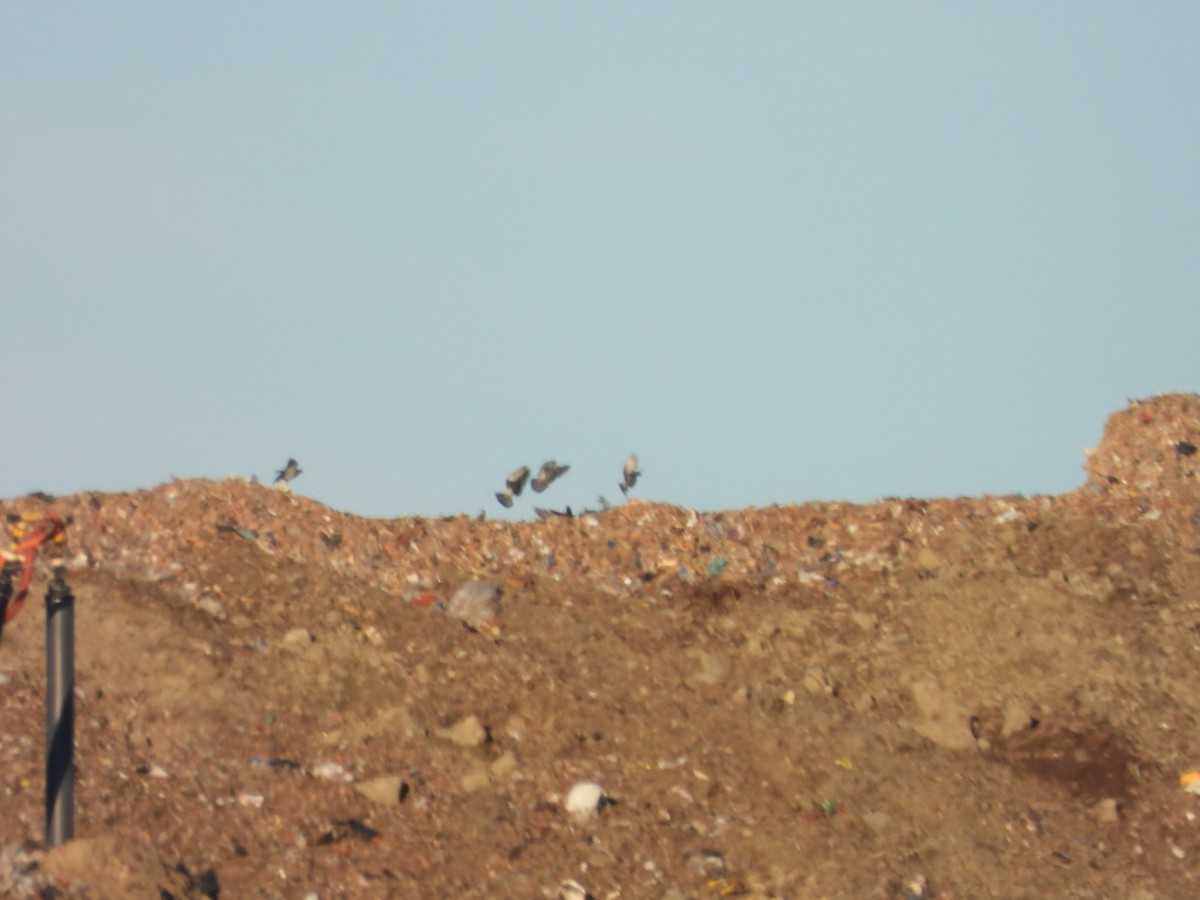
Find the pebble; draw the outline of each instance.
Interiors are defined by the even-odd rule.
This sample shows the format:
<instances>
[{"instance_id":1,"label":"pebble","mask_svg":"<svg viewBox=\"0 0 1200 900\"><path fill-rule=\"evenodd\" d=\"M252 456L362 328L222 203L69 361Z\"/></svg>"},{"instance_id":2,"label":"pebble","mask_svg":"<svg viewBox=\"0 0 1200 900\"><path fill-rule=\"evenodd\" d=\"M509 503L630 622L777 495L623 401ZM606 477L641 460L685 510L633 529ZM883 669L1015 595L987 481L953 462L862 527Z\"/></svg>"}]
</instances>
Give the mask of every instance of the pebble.
<instances>
[{"instance_id":1,"label":"pebble","mask_svg":"<svg viewBox=\"0 0 1200 900\"><path fill-rule=\"evenodd\" d=\"M314 639L311 634L306 628L300 627L292 629L285 633L281 640L282 646L294 649L301 649L310 645Z\"/></svg>"},{"instance_id":2,"label":"pebble","mask_svg":"<svg viewBox=\"0 0 1200 900\"><path fill-rule=\"evenodd\" d=\"M939 554L927 547L924 547L918 553L916 559L916 565L918 570L922 570L936 577L946 564L945 559Z\"/></svg>"},{"instance_id":3,"label":"pebble","mask_svg":"<svg viewBox=\"0 0 1200 900\"><path fill-rule=\"evenodd\" d=\"M1119 811L1117 801L1112 798L1106 798L1101 800L1093 806L1091 811L1093 816L1102 824L1112 824L1119 821Z\"/></svg>"},{"instance_id":4,"label":"pebble","mask_svg":"<svg viewBox=\"0 0 1200 900\"><path fill-rule=\"evenodd\" d=\"M460 720L450 727L439 729L436 733L438 737L449 741L457 746L467 748L480 746L488 739L488 732L476 715L470 715Z\"/></svg>"},{"instance_id":5,"label":"pebble","mask_svg":"<svg viewBox=\"0 0 1200 900\"><path fill-rule=\"evenodd\" d=\"M975 746L976 742L967 713L931 679L924 679L913 683L912 694L922 718L910 726L921 736L944 748L952 750L964 750Z\"/></svg>"},{"instance_id":6,"label":"pebble","mask_svg":"<svg viewBox=\"0 0 1200 900\"><path fill-rule=\"evenodd\" d=\"M491 776L487 765L477 760L467 773L463 775L460 781L464 793L473 793L489 786L491 782Z\"/></svg>"},{"instance_id":7,"label":"pebble","mask_svg":"<svg viewBox=\"0 0 1200 900\"><path fill-rule=\"evenodd\" d=\"M505 779L511 777L516 771L518 767L518 763L514 754L510 751L503 754L490 763L489 767L492 777L499 779Z\"/></svg>"},{"instance_id":8,"label":"pebble","mask_svg":"<svg viewBox=\"0 0 1200 900\"><path fill-rule=\"evenodd\" d=\"M1010 699L1005 705L1001 730L1002 737L1008 737L1027 730L1033 721L1033 717L1029 707L1026 703L1015 699Z\"/></svg>"},{"instance_id":9,"label":"pebble","mask_svg":"<svg viewBox=\"0 0 1200 900\"><path fill-rule=\"evenodd\" d=\"M211 594L207 594L200 597L195 601L195 605L198 609L216 619L221 620L225 619L227 615L227 609L225 604L215 596Z\"/></svg>"},{"instance_id":10,"label":"pebble","mask_svg":"<svg viewBox=\"0 0 1200 900\"><path fill-rule=\"evenodd\" d=\"M804 688L809 694L831 696L835 693L835 685L821 666L813 665L806 670L803 681Z\"/></svg>"},{"instance_id":11,"label":"pebble","mask_svg":"<svg viewBox=\"0 0 1200 900\"><path fill-rule=\"evenodd\" d=\"M405 784L404 780L398 776L381 776L355 784L355 789L365 797L373 802L383 805L396 805L402 802Z\"/></svg>"}]
</instances>

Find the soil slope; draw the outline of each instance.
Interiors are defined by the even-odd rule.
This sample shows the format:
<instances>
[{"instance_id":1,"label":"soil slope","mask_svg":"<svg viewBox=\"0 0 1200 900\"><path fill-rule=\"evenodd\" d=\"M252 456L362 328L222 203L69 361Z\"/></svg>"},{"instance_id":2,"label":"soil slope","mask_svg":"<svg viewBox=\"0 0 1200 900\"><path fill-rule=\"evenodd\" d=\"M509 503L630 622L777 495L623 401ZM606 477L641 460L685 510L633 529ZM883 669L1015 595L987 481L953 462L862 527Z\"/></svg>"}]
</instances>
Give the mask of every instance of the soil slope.
<instances>
[{"instance_id":1,"label":"soil slope","mask_svg":"<svg viewBox=\"0 0 1200 900\"><path fill-rule=\"evenodd\" d=\"M522 523L453 519L364 520L292 494L240 481L179 481L136 493L17 498L0 504L5 514L70 516L65 571L76 600L76 840L50 851L44 847L44 564L27 608L5 628L0 650L0 896L301 898L374 897L604 898L817 897L1189 897L1199 895L1200 798L1180 788L1180 775L1200 766L1200 456L1200 396L1171 394L1132 404L1110 418L1079 489L1063 496L885 500L865 505L829 503L705 513L636 500L600 513ZM566 796L579 781L598 783L606 799L574 816Z\"/></svg>"}]
</instances>

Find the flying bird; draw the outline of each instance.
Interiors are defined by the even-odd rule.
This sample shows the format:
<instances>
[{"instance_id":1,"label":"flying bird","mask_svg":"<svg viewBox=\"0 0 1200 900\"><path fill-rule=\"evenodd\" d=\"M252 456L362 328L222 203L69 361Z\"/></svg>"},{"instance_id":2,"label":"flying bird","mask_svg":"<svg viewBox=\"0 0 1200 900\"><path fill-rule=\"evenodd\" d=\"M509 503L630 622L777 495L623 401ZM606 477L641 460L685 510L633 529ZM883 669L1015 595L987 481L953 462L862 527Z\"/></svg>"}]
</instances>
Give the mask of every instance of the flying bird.
<instances>
[{"instance_id":1,"label":"flying bird","mask_svg":"<svg viewBox=\"0 0 1200 900\"><path fill-rule=\"evenodd\" d=\"M507 490L495 492L495 497L503 508L512 508L514 494L511 489L505 489Z\"/></svg>"},{"instance_id":2,"label":"flying bird","mask_svg":"<svg viewBox=\"0 0 1200 900\"><path fill-rule=\"evenodd\" d=\"M633 488L641 474L639 467L638 457L632 453L625 462L623 472L623 480L619 485L623 495L628 495L629 490Z\"/></svg>"},{"instance_id":3,"label":"flying bird","mask_svg":"<svg viewBox=\"0 0 1200 900\"><path fill-rule=\"evenodd\" d=\"M285 482L289 482L298 476L302 471L294 458L289 458L285 467L277 473L274 483Z\"/></svg>"},{"instance_id":4,"label":"flying bird","mask_svg":"<svg viewBox=\"0 0 1200 900\"><path fill-rule=\"evenodd\" d=\"M569 465L560 466L553 460L549 460L541 466L537 476L529 483L534 492L541 493L552 483L569 470Z\"/></svg>"},{"instance_id":5,"label":"flying bird","mask_svg":"<svg viewBox=\"0 0 1200 900\"><path fill-rule=\"evenodd\" d=\"M506 485L512 496L519 496L522 492L529 477L530 471L527 466L521 466L510 474L506 481Z\"/></svg>"}]
</instances>

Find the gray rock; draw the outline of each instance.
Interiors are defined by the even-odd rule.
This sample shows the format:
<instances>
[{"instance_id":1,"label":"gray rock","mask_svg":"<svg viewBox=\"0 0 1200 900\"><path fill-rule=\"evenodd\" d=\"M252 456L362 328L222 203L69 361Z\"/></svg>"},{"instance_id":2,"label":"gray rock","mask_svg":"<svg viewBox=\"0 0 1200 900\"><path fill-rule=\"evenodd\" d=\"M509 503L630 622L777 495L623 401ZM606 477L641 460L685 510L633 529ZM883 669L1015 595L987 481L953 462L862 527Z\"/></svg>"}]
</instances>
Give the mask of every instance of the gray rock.
<instances>
[{"instance_id":1,"label":"gray rock","mask_svg":"<svg viewBox=\"0 0 1200 900\"><path fill-rule=\"evenodd\" d=\"M480 628L495 619L498 613L498 605L499 589L492 583L479 579L471 579L464 583L451 598L446 611L472 628Z\"/></svg>"}]
</instances>

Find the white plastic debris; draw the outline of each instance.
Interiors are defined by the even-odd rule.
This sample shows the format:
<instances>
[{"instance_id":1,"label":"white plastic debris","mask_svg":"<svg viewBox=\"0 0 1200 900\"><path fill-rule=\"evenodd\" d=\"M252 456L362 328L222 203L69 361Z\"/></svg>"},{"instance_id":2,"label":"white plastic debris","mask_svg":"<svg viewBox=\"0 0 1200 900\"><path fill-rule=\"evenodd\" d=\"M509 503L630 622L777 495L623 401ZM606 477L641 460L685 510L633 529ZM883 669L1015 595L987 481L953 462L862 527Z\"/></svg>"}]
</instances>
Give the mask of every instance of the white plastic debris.
<instances>
[{"instance_id":1,"label":"white plastic debris","mask_svg":"<svg viewBox=\"0 0 1200 900\"><path fill-rule=\"evenodd\" d=\"M353 776L348 773L341 765L333 761L327 761L319 764L313 768L311 774L315 777L333 781L342 781L348 783L354 781Z\"/></svg>"},{"instance_id":2,"label":"white plastic debris","mask_svg":"<svg viewBox=\"0 0 1200 900\"><path fill-rule=\"evenodd\" d=\"M577 881L573 879L569 879L564 881L559 885L557 893L557 900L587 900L590 896L586 889Z\"/></svg>"},{"instance_id":3,"label":"white plastic debris","mask_svg":"<svg viewBox=\"0 0 1200 900\"><path fill-rule=\"evenodd\" d=\"M584 821L596 814L606 798L603 788L597 783L586 781L581 781L572 786L568 793L564 804L566 812L578 821Z\"/></svg>"}]
</instances>

